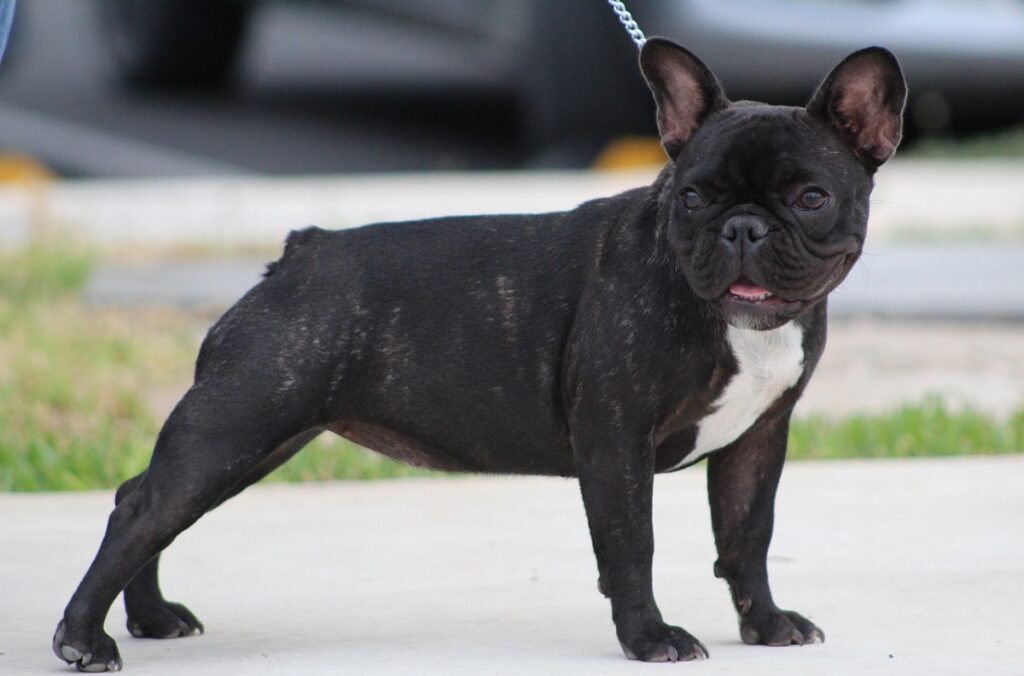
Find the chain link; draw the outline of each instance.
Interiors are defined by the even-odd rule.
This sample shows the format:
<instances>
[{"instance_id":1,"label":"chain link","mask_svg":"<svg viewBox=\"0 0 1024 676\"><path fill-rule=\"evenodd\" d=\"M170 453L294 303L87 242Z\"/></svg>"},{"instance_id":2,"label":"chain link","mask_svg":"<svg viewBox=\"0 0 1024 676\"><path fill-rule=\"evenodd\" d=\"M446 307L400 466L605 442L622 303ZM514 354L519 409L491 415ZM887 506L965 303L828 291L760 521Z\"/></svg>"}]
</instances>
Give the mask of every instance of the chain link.
<instances>
[{"instance_id":1,"label":"chain link","mask_svg":"<svg viewBox=\"0 0 1024 676\"><path fill-rule=\"evenodd\" d=\"M626 8L624 2L617 0L607 0L609 5L618 17L621 23L630 37L636 45L638 49L644 45L646 38L631 14Z\"/></svg>"}]
</instances>

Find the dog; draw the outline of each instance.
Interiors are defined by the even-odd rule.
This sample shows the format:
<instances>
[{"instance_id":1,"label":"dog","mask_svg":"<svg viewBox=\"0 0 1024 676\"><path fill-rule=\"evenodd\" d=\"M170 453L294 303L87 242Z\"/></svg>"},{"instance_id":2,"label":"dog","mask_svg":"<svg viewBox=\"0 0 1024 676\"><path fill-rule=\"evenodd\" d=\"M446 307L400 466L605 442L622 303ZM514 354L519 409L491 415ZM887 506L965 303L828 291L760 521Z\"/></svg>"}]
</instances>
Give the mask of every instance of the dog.
<instances>
[{"instance_id":1,"label":"dog","mask_svg":"<svg viewBox=\"0 0 1024 676\"><path fill-rule=\"evenodd\" d=\"M656 101L658 131L669 160L653 184L557 213L462 217L384 224L334 232L313 227L293 233L263 279L220 318L204 337L193 383L160 431L148 470L120 485L100 551L68 604L52 642L57 656L85 671L119 670L122 663L115 643L102 629L108 609L122 589L132 636L164 638L201 633L203 626L185 606L164 600L158 585L158 554L205 513L270 473L325 429L412 465L454 471L578 477L597 563L599 590L609 599L617 638L627 658L646 661L703 660L709 651L688 632L663 620L652 591L652 493L654 476L707 460L709 498L717 552L714 573L729 584L743 642L779 646L824 641L824 632L803 616L775 605L765 571L776 489L784 461L790 416L826 345L826 297L843 280L862 251L874 174L900 143L907 88L893 54L875 46L851 54L828 74L804 108L729 101L711 70L689 51L666 39L652 38L642 48L639 65Z\"/></svg>"}]
</instances>

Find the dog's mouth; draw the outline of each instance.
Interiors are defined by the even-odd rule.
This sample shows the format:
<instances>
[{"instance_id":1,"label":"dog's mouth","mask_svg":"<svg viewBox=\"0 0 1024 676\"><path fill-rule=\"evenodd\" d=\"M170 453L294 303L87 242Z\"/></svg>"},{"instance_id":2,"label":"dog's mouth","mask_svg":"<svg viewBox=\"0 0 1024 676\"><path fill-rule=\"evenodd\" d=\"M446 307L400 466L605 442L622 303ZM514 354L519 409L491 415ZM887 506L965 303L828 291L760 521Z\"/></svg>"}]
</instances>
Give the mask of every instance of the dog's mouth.
<instances>
[{"instance_id":1,"label":"dog's mouth","mask_svg":"<svg viewBox=\"0 0 1024 676\"><path fill-rule=\"evenodd\" d=\"M732 314L762 316L791 315L801 309L801 302L797 300L790 300L780 297L768 289L742 276L731 284L720 299L720 303Z\"/></svg>"},{"instance_id":2,"label":"dog's mouth","mask_svg":"<svg viewBox=\"0 0 1024 676\"><path fill-rule=\"evenodd\" d=\"M722 301L747 306L769 308L787 306L797 304L796 301L787 300L776 295L768 289L744 277L741 277L730 285L728 289L721 299Z\"/></svg>"},{"instance_id":3,"label":"dog's mouth","mask_svg":"<svg viewBox=\"0 0 1024 676\"><path fill-rule=\"evenodd\" d=\"M730 298L750 303L760 303L779 302L780 300L771 292L767 289L752 283L743 277L732 284L728 289L727 293Z\"/></svg>"}]
</instances>

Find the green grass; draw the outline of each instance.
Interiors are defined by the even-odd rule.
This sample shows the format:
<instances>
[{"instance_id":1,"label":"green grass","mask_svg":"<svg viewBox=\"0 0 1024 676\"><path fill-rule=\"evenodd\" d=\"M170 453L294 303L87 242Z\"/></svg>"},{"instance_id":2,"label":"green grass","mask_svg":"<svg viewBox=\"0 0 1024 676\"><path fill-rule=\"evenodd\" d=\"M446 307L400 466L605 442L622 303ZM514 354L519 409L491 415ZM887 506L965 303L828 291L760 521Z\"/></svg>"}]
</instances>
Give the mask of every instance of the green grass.
<instances>
[{"instance_id":1,"label":"green grass","mask_svg":"<svg viewBox=\"0 0 1024 676\"><path fill-rule=\"evenodd\" d=\"M179 389L191 370L203 325L193 317L168 311L106 310L84 305L77 295L93 264L92 256L65 247L36 245L20 252L0 254L0 491L74 490L111 488L145 468L159 427L150 403L154 390ZM883 415L851 417L835 421L819 417L795 421L791 435L790 458L899 457L1024 452L1024 409L1008 420L998 420L973 410L951 410L936 398ZM276 482L339 479L372 479L431 474L394 462L326 434L268 478Z\"/></svg>"},{"instance_id":2,"label":"green grass","mask_svg":"<svg viewBox=\"0 0 1024 676\"><path fill-rule=\"evenodd\" d=\"M1002 422L972 409L952 410L935 396L918 404L905 406L885 415L857 415L833 421L821 416L794 421L791 428L788 458L795 459L910 457L1016 453L1024 452L1024 409Z\"/></svg>"},{"instance_id":3,"label":"green grass","mask_svg":"<svg viewBox=\"0 0 1024 676\"><path fill-rule=\"evenodd\" d=\"M140 465L153 428L139 393L146 370L139 367L151 350L134 339L121 320L85 308L74 298L93 265L91 255L38 243L20 252L0 254L0 377L0 490L42 490L56 487L75 489L111 484L127 464Z\"/></svg>"},{"instance_id":4,"label":"green grass","mask_svg":"<svg viewBox=\"0 0 1024 676\"><path fill-rule=\"evenodd\" d=\"M93 265L93 257L86 251L47 241L39 241L13 252L0 252L0 299L7 301L8 309L33 301L63 296L78 291L87 279Z\"/></svg>"}]
</instances>

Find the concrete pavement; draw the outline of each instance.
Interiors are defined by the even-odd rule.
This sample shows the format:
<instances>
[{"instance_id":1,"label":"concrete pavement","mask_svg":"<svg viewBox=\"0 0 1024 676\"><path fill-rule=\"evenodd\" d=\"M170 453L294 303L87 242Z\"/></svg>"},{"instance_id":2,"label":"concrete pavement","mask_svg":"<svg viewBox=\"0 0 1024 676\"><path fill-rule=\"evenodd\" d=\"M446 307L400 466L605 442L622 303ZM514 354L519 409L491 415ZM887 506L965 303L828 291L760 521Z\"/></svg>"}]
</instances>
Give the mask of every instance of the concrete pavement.
<instances>
[{"instance_id":1,"label":"concrete pavement","mask_svg":"<svg viewBox=\"0 0 1024 676\"><path fill-rule=\"evenodd\" d=\"M1024 526L1023 457L790 463L782 481L770 568L779 605L802 610L824 628L829 639L824 645L779 649L741 645L725 585L710 574L714 555L701 468L659 478L656 491L656 589L665 618L683 625L709 645L711 660L700 664L644 665L625 661L616 644L606 601L595 590L596 575L576 483L557 479L467 478L256 487L198 523L171 547L163 565L167 597L186 602L207 625L204 637L165 641L130 639L119 602L107 622L130 674L509 674L778 674L1019 675L1024 673ZM110 493L0 495L0 675L69 673L50 652L49 641L62 607L94 554L113 498Z\"/></svg>"}]
</instances>

